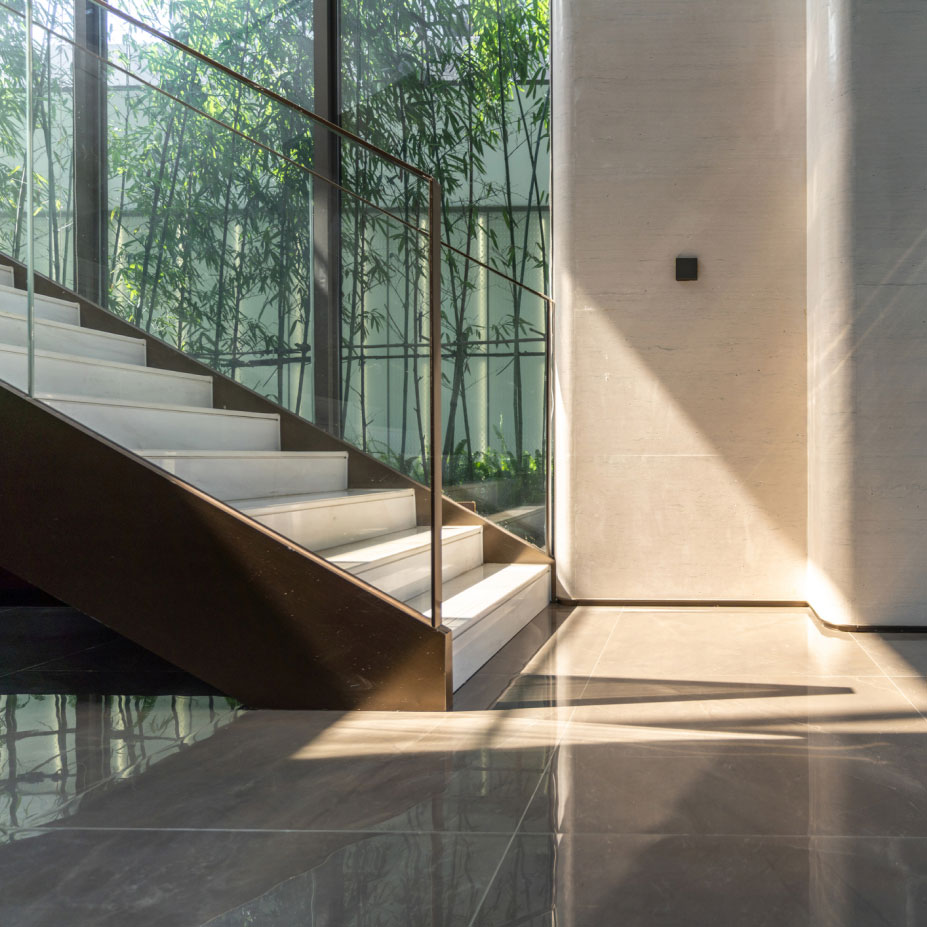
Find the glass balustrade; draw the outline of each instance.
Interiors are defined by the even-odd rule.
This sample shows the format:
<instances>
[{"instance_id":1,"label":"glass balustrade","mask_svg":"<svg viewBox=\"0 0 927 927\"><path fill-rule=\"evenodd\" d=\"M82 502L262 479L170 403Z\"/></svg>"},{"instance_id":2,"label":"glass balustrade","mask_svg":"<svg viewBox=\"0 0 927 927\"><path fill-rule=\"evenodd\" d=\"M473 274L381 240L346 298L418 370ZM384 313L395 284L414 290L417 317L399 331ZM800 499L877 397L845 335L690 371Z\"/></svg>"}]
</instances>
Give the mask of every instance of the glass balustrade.
<instances>
[{"instance_id":1,"label":"glass balustrade","mask_svg":"<svg viewBox=\"0 0 927 927\"><path fill-rule=\"evenodd\" d=\"M2 251L32 268L26 277L64 286L178 351L307 420L351 448L371 452L365 425L357 426L356 386L366 380L350 366L350 332L364 333L378 324L383 303L402 299L411 307L406 338L417 354L401 414L423 427L414 474L417 484L440 486L438 403L434 403L440 359L436 327L440 274L434 221L440 194L433 179L116 10L89 0L75 7L50 4L0 5L5 42L21 53L2 58L2 81L12 101L3 153L7 170L31 182L4 203ZM87 324L66 330L47 294L36 296L34 325L28 312L11 340L21 342L19 360L4 378L163 466L185 451L260 452L279 448L281 428L265 418L233 414L169 377L137 376L144 362L127 342L88 335ZM415 601L431 622L440 623L440 509L402 475L348 481L349 463L329 486L310 476L287 494L223 500L401 601ZM77 359L96 368L89 395L61 395L56 371ZM398 559L404 564L385 577L383 566ZM383 250L402 255L398 264L385 261ZM306 458L307 472L320 463Z\"/></svg>"},{"instance_id":2,"label":"glass balustrade","mask_svg":"<svg viewBox=\"0 0 927 927\"><path fill-rule=\"evenodd\" d=\"M258 393L423 486L434 486L503 527L542 547L548 543L550 334L551 302L542 292L546 270L510 277L479 243L498 239L490 221L461 250L439 240L442 232L459 244L454 223L441 222L439 186L429 175L240 75L151 25L94 0L65 5L43 0L33 3L0 2L0 84L4 101L0 138L3 196L0 206L0 252L32 269L23 279L51 281L78 294L209 368ZM41 297L26 297L19 374L3 377L39 396L52 394L49 357L62 352ZM418 494L407 530L432 568L428 583L385 590L440 619L441 544L440 507ZM363 576L354 552L326 537L304 544ZM133 386L115 399L173 406L152 386L149 394ZM430 608L422 606L422 591L430 591Z\"/></svg>"}]
</instances>

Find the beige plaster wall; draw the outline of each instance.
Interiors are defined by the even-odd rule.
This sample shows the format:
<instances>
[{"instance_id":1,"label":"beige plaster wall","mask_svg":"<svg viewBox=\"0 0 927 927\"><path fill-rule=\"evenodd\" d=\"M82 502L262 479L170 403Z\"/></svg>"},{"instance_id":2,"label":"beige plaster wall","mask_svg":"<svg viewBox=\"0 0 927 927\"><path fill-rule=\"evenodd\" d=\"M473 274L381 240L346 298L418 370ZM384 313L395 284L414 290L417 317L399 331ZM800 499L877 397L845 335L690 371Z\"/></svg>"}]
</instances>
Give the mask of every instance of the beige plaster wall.
<instances>
[{"instance_id":1,"label":"beige plaster wall","mask_svg":"<svg viewBox=\"0 0 927 927\"><path fill-rule=\"evenodd\" d=\"M927 625L927 127L927 5L921 0L808 0L808 292L810 469L808 600L825 620L842 625Z\"/></svg>"},{"instance_id":2,"label":"beige plaster wall","mask_svg":"<svg viewBox=\"0 0 927 927\"><path fill-rule=\"evenodd\" d=\"M553 196L557 317L556 426L556 552L562 592L575 598L749 600L804 600L806 556L805 0L554 0ZM685 284L674 281L674 257L684 253L700 257L700 281Z\"/></svg>"}]
</instances>

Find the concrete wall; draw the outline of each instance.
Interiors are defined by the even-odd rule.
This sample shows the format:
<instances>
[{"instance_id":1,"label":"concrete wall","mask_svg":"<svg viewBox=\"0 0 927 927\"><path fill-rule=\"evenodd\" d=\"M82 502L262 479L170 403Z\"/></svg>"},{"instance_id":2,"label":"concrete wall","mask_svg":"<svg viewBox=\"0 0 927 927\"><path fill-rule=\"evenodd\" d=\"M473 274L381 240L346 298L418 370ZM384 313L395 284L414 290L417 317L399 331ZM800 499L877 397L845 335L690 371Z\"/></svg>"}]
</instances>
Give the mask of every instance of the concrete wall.
<instances>
[{"instance_id":1,"label":"concrete wall","mask_svg":"<svg viewBox=\"0 0 927 927\"><path fill-rule=\"evenodd\" d=\"M562 591L576 598L803 600L806 558L805 107L805 0L557 0L554 12L553 192L557 329L556 551ZM700 257L699 282L675 283L674 258L682 252Z\"/></svg>"},{"instance_id":2,"label":"concrete wall","mask_svg":"<svg viewBox=\"0 0 927 927\"><path fill-rule=\"evenodd\" d=\"M927 53L927 5L921 0L808 0L808 260L810 480L809 507L809 601L826 620L839 624L927 624Z\"/></svg>"}]
</instances>

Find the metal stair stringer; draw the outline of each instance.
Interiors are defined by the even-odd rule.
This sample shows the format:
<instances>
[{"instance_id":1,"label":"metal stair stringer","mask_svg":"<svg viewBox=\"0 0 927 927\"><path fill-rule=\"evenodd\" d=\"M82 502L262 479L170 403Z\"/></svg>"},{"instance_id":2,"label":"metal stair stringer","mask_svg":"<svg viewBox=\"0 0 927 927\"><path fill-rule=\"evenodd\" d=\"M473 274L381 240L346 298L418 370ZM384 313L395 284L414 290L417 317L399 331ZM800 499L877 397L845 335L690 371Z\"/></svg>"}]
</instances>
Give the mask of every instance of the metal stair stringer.
<instances>
[{"instance_id":1,"label":"metal stair stringer","mask_svg":"<svg viewBox=\"0 0 927 927\"><path fill-rule=\"evenodd\" d=\"M443 710L451 707L451 636L444 628L433 628L417 613L233 509L18 390L0 382L0 565L247 705L261 708Z\"/></svg>"}]
</instances>

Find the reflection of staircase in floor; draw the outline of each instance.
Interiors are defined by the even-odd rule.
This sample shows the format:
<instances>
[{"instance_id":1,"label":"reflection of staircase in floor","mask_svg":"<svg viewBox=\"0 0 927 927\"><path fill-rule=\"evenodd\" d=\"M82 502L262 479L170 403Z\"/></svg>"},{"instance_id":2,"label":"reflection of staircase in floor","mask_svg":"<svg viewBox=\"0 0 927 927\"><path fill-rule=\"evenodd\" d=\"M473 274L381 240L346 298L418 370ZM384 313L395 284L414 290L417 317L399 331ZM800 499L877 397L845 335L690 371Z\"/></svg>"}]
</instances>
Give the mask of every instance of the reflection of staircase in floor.
<instances>
[{"instance_id":1,"label":"reflection of staircase in floor","mask_svg":"<svg viewBox=\"0 0 927 927\"><path fill-rule=\"evenodd\" d=\"M347 451L282 451L279 414L213 408L213 377L147 366L146 339L82 327L79 303L35 294L35 395L41 402L151 462L361 580L427 614L430 600L430 529L418 523L415 489L351 486ZM483 524L450 525L443 528L444 623L452 635L454 689L458 687L549 602L550 580L548 563L484 562ZM6 267L0 268L0 378L23 391L27 386L26 293L13 287L12 275Z\"/></svg>"}]
</instances>

